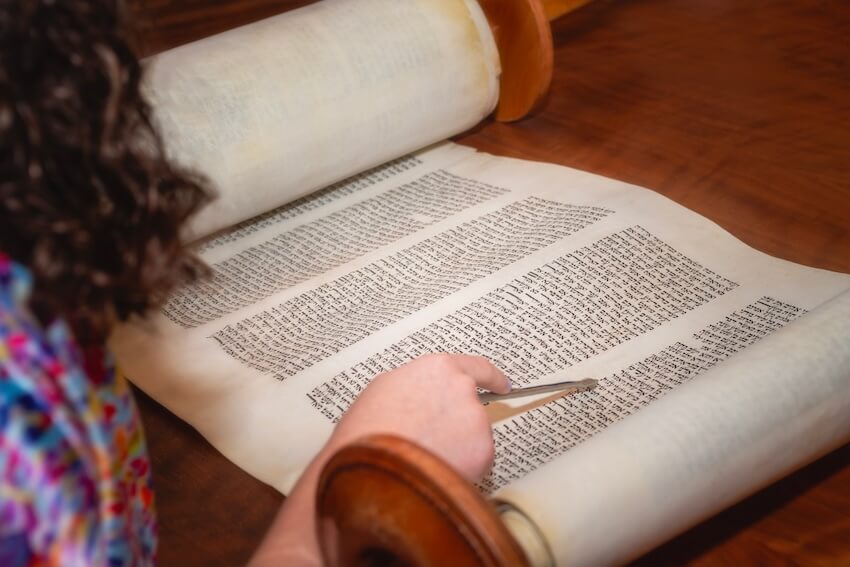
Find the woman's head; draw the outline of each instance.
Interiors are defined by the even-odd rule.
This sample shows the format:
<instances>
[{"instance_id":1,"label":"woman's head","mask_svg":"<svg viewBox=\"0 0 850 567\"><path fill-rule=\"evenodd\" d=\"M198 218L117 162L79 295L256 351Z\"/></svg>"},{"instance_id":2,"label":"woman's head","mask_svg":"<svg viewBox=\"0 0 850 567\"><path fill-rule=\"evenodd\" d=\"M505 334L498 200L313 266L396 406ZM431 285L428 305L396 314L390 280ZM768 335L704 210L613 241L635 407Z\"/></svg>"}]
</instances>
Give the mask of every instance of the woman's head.
<instances>
[{"instance_id":1,"label":"woman's head","mask_svg":"<svg viewBox=\"0 0 850 567\"><path fill-rule=\"evenodd\" d=\"M139 92L141 69L124 36L115 0L0 0L0 250L31 269L36 280L31 306L43 320L64 316L83 340L102 340L113 317L122 320L156 306L176 283L195 277L203 267L178 241L184 221L209 199L201 181L168 163L150 120L150 110Z\"/></svg>"}]
</instances>

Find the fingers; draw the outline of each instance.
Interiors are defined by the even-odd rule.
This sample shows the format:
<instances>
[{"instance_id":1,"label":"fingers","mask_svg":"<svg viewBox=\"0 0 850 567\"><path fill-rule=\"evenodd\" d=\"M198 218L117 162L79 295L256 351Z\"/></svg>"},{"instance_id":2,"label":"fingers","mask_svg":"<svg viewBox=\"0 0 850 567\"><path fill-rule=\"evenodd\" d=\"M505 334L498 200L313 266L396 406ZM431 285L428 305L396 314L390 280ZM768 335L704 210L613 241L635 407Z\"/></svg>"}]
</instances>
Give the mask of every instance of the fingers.
<instances>
[{"instance_id":1,"label":"fingers","mask_svg":"<svg viewBox=\"0 0 850 567\"><path fill-rule=\"evenodd\" d=\"M488 360L482 356L472 355L454 354L452 355L437 355L440 356L446 356L450 360L450 364L462 373L470 376L478 387L497 393L508 393L511 389L511 384L506 375Z\"/></svg>"},{"instance_id":2,"label":"fingers","mask_svg":"<svg viewBox=\"0 0 850 567\"><path fill-rule=\"evenodd\" d=\"M509 383L505 375L484 357L454 354L430 354L418 358L401 367L377 376L345 415L334 432L332 440L337 446L371 433L389 432L415 441L447 461L470 480L478 479L488 470L495 454L490 421L476 395L475 386L501 393L509 391Z\"/></svg>"}]
</instances>

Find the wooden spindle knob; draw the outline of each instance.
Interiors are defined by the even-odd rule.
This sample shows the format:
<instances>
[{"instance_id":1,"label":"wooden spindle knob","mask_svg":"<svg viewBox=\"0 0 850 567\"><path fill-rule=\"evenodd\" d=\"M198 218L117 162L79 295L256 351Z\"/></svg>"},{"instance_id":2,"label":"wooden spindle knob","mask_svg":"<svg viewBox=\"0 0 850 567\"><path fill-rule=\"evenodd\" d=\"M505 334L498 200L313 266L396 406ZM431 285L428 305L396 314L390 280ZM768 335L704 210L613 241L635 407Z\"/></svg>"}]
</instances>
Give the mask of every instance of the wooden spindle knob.
<instances>
[{"instance_id":1,"label":"wooden spindle knob","mask_svg":"<svg viewBox=\"0 0 850 567\"><path fill-rule=\"evenodd\" d=\"M539 0L478 0L486 16L494 35L501 62L500 97L494 117L500 121L514 121L522 118L534 110L543 100L549 88L553 70L553 51L551 29L543 6Z\"/></svg>"},{"instance_id":2,"label":"wooden spindle knob","mask_svg":"<svg viewBox=\"0 0 850 567\"><path fill-rule=\"evenodd\" d=\"M554 51L550 22L589 3L592 0L478 0L490 24L499 52L502 70L500 81L500 98L495 114L496 120L506 122L519 120L535 110L545 98L552 80Z\"/></svg>"},{"instance_id":3,"label":"wooden spindle knob","mask_svg":"<svg viewBox=\"0 0 850 567\"><path fill-rule=\"evenodd\" d=\"M499 518L494 507L483 498L476 489L439 458L419 446L398 437L381 435L365 438L338 451L323 468L317 493L317 518L320 542L325 563L332 566L412 565L445 567L449 565L500 567L522 567L528 565L524 553Z\"/></svg>"}]
</instances>

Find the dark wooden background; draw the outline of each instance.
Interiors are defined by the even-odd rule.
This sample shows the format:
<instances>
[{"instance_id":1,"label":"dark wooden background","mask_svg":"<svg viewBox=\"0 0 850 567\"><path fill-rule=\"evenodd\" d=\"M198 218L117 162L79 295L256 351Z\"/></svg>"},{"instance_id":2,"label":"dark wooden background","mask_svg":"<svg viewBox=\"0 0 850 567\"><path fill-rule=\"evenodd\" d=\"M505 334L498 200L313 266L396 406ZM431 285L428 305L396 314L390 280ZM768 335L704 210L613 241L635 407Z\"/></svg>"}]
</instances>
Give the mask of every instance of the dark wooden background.
<instances>
[{"instance_id":1,"label":"dark wooden background","mask_svg":"<svg viewBox=\"0 0 850 567\"><path fill-rule=\"evenodd\" d=\"M759 250L791 261L850 273L850 2L835 0L783 2L768 0L600 0L554 23L555 72L551 95L542 111L516 125L487 122L456 140L496 154L555 162L649 187L708 217ZM152 454L161 528L162 565L234 565L246 562L283 498L230 464L189 427L141 393L139 400ZM850 446L846 446L688 532L642 559L639 564L850 565ZM141 52L150 53L303 4L307 0L133 0L131 6Z\"/></svg>"}]
</instances>

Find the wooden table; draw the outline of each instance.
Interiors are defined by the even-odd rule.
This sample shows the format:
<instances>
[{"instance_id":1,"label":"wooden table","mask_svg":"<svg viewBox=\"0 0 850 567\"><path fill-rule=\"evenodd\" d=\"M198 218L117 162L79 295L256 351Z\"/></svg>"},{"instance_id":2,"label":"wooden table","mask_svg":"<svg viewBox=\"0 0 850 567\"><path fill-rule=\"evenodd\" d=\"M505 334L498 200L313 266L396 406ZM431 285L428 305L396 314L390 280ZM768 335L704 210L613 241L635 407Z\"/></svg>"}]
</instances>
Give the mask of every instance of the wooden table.
<instances>
[{"instance_id":1,"label":"wooden table","mask_svg":"<svg viewBox=\"0 0 850 567\"><path fill-rule=\"evenodd\" d=\"M850 273L850 38L850 3L837 0L782 2L746 0L599 0L553 24L556 64L552 92L545 107L536 116L516 124L485 123L457 140L493 153L558 163L649 187L710 218L756 249L799 263ZM141 393L138 399L147 430L158 496L162 565L232 565L245 563L282 501L283 497L230 464L192 429ZM850 564L850 445L841 449L688 532L639 561L644 564L796 564L819 565ZM141 48L148 53L308 2L301 0L137 0L135 10Z\"/></svg>"}]
</instances>

